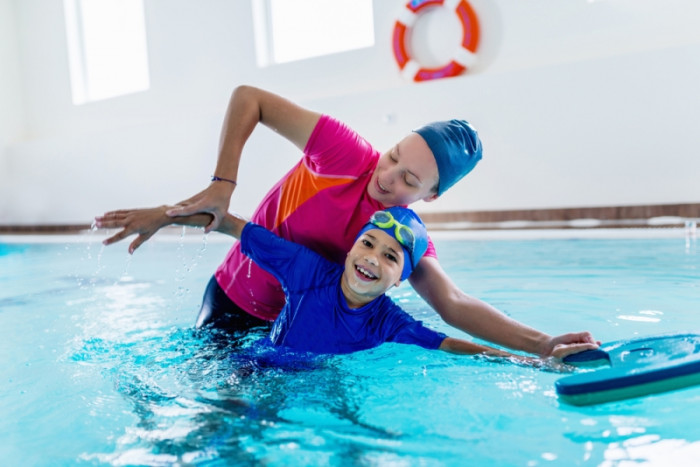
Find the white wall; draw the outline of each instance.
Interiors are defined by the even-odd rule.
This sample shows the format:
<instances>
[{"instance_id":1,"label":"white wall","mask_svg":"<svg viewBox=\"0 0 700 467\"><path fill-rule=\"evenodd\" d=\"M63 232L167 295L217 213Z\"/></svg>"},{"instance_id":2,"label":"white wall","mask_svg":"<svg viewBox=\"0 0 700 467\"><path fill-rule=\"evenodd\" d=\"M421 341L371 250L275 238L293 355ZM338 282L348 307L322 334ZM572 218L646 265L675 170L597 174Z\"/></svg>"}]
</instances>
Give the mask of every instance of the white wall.
<instances>
[{"instance_id":1,"label":"white wall","mask_svg":"<svg viewBox=\"0 0 700 467\"><path fill-rule=\"evenodd\" d=\"M14 19L15 15L12 0L0 0L0 132L0 141L5 144L8 139L21 131L23 119L21 97L17 91L21 90L17 37Z\"/></svg>"},{"instance_id":2,"label":"white wall","mask_svg":"<svg viewBox=\"0 0 700 467\"><path fill-rule=\"evenodd\" d=\"M485 143L485 158L475 171L438 201L418 208L435 211L700 202L696 173L700 173L700 160L693 153L700 144L700 92L700 37L695 20L700 17L700 2L689 0L471 0L481 20L483 34L478 65L461 77L419 84L407 82L399 74L390 47L393 22L405 1L375 0L376 47L262 69L256 67L251 14L249 1L205 0L145 0L151 79L150 91L76 107L71 104L62 2L43 0L0 0L0 97L11 105L0 110L0 223L60 223L87 222L96 214L109 209L178 201L205 187L215 162L218 133L230 92L237 84L252 84L277 92L310 107L343 118L383 151L414 127L431 120L460 117L475 123ZM299 157L292 146L261 127L254 133L246 149L232 208L248 215L266 191Z\"/></svg>"},{"instance_id":3,"label":"white wall","mask_svg":"<svg viewBox=\"0 0 700 467\"><path fill-rule=\"evenodd\" d=\"M23 134L25 120L21 94L22 90L20 72L14 8L11 0L0 0L0 187L3 187L7 184L5 177L8 173L6 152L9 145ZM4 218L4 213L9 202L7 192L0 188L0 223Z\"/></svg>"}]
</instances>

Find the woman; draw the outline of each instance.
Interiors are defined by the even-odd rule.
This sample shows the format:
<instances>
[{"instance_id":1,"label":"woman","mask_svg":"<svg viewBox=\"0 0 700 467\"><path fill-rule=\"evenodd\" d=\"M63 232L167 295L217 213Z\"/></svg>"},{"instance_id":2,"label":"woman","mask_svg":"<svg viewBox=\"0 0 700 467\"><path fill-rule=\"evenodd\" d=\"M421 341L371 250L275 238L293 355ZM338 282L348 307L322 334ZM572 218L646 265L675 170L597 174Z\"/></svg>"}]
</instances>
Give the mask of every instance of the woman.
<instances>
[{"instance_id":1,"label":"woman","mask_svg":"<svg viewBox=\"0 0 700 467\"><path fill-rule=\"evenodd\" d=\"M114 211L96 218L98 227L123 229L104 243L111 244L135 233L139 235L128 248L131 253L160 228L171 223L205 226L206 233L216 229L226 213L238 179L238 168L244 145L257 124L262 123L286 138L304 152L302 160L274 186L250 219L282 237L309 247L331 260L341 263L356 234L373 212L392 206L405 206L419 200L432 202L471 170L481 157L481 143L475 130L465 121L436 122L417 129L382 155L351 129L333 118L301 107L277 95L250 86L240 86L232 94L223 126L216 169L209 187L167 212L169 218L143 210ZM422 298L436 310L445 322L475 336L510 348L548 357L556 346L569 346L570 353L597 343L588 332L571 333L553 337L511 319L490 305L461 291L440 266L432 244L411 277L410 283ZM284 295L278 282L241 253L236 243L208 285L196 326L210 325L232 329L244 329L273 321L284 303Z\"/></svg>"}]
</instances>

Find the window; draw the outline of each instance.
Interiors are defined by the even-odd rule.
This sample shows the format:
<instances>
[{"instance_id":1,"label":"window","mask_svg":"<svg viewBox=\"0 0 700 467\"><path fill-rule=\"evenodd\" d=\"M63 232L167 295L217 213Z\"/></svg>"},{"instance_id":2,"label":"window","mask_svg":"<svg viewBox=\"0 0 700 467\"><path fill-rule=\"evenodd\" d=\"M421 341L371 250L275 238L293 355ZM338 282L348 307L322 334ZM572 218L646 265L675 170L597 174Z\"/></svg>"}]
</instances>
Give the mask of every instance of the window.
<instances>
[{"instance_id":1,"label":"window","mask_svg":"<svg viewBox=\"0 0 700 467\"><path fill-rule=\"evenodd\" d=\"M143 0L64 0L64 6L73 101L76 106L81 104L145 90L149 88L149 77Z\"/></svg>"},{"instance_id":2,"label":"window","mask_svg":"<svg viewBox=\"0 0 700 467\"><path fill-rule=\"evenodd\" d=\"M252 0L256 38L257 61L259 66L288 62L372 46L374 45L374 32L372 0Z\"/></svg>"}]
</instances>

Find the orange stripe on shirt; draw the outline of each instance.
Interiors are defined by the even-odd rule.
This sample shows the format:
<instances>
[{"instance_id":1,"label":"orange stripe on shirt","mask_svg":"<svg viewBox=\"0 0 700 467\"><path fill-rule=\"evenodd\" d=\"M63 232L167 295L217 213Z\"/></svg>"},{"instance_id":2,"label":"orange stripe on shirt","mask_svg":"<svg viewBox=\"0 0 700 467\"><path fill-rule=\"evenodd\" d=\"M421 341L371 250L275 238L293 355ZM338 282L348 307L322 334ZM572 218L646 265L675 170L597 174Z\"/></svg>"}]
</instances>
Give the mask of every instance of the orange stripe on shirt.
<instances>
[{"instance_id":1,"label":"orange stripe on shirt","mask_svg":"<svg viewBox=\"0 0 700 467\"><path fill-rule=\"evenodd\" d=\"M357 177L325 176L311 172L302 162L287 178L282 185L280 191L280 200L275 223L274 228L276 228L283 222L300 206L311 198L320 191L332 187L349 183L355 181Z\"/></svg>"}]
</instances>

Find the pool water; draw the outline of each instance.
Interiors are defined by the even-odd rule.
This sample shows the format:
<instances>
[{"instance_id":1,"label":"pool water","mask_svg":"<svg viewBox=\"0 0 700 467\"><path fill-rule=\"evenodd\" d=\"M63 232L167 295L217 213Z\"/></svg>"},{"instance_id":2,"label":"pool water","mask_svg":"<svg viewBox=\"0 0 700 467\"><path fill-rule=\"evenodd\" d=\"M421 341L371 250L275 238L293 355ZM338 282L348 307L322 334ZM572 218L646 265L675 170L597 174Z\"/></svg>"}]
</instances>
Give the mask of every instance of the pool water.
<instances>
[{"instance_id":1,"label":"pool water","mask_svg":"<svg viewBox=\"0 0 700 467\"><path fill-rule=\"evenodd\" d=\"M311 361L295 355L271 355L255 346L259 333L233 339L192 329L204 286L231 243L195 235L178 238L157 237L129 257L125 244L102 248L98 234L47 243L0 242L0 346L2 366L0 405L0 455L3 465L412 465L545 466L695 465L700 456L700 425L697 421L700 387L588 407L572 407L559 401L553 387L561 373L476 357L461 357L399 344L387 344L369 351ZM695 243L679 238L435 241L443 266L462 289L489 302L516 319L551 334L588 330L604 342L667 332L700 331L700 260ZM411 314L451 336L469 337L443 323L406 284L391 293Z\"/></svg>"}]
</instances>

